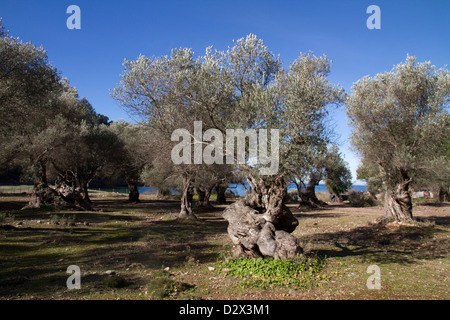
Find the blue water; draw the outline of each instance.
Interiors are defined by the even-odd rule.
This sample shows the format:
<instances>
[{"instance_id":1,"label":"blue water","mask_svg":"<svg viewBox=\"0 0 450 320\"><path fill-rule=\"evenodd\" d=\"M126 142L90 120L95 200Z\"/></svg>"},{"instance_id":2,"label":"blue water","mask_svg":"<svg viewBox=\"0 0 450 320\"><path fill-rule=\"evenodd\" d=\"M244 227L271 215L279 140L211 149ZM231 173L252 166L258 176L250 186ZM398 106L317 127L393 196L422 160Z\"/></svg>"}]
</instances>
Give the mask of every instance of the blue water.
<instances>
[{"instance_id":1,"label":"blue water","mask_svg":"<svg viewBox=\"0 0 450 320\"><path fill-rule=\"evenodd\" d=\"M245 188L241 185L243 184L232 184L229 186L229 190L233 191L236 195L243 196L245 193ZM324 184L320 184L315 187L315 192L321 192L328 193L328 192ZM353 186L349 189L352 189L358 192L361 191L366 192L365 186L363 185L351 185ZM295 190L297 189L294 183L288 185L288 191L291 190ZM250 185L246 184L248 188L249 186Z\"/></svg>"},{"instance_id":2,"label":"blue water","mask_svg":"<svg viewBox=\"0 0 450 320\"><path fill-rule=\"evenodd\" d=\"M245 188L240 184L230 184L228 189L237 195L242 196L245 194ZM95 188L94 190L99 190L109 192L114 192L126 194L129 192L127 187L119 187L117 188L98 188L100 189ZM158 188L152 187L138 187L139 193L142 194L155 194ZM361 191L366 192L366 189L364 185L353 185L350 189L357 191ZM315 189L316 192L323 192L327 193L328 192L324 184L319 184ZM288 190L296 189L296 186L293 184L288 185ZM179 192L175 190L171 190L172 194L179 194ZM248 184L245 185L248 187Z\"/></svg>"}]
</instances>

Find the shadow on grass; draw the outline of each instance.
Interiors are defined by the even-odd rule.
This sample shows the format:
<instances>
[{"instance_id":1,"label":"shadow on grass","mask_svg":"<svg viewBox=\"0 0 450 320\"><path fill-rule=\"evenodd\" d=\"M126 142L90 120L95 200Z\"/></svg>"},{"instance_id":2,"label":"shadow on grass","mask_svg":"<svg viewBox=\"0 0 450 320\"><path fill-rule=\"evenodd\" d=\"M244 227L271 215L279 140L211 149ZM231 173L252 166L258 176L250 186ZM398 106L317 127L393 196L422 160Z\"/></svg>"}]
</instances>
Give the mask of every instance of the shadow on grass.
<instances>
[{"instance_id":1,"label":"shadow on grass","mask_svg":"<svg viewBox=\"0 0 450 320\"><path fill-rule=\"evenodd\" d=\"M136 205L121 203L121 201L105 201L101 205L109 208L112 212L42 212L34 210L14 211L14 225L19 221L25 221L21 227L1 228L0 233L0 297L13 297L19 294L38 295L50 295L58 291L65 291L67 277L66 270L69 265L78 265L89 276L82 279L87 288L99 288L104 279L103 275L106 270L126 270L144 272L161 269L162 265L173 267L191 263L215 261L223 251L223 245L209 240L226 233L227 223L217 215L221 209L197 209L199 220L195 221L175 219L173 215L164 216L160 210L177 211L179 203L172 201L145 202ZM83 221L90 223L71 226L47 224L48 219L55 214L68 217L75 216L76 222ZM44 220L39 224L35 223L37 219ZM98 276L89 274L97 271Z\"/></svg>"},{"instance_id":2,"label":"shadow on grass","mask_svg":"<svg viewBox=\"0 0 450 320\"><path fill-rule=\"evenodd\" d=\"M314 218L333 218L346 216L349 214L339 213L324 213L320 212L316 213L312 213L308 212L309 213L293 213L294 215L297 219Z\"/></svg>"},{"instance_id":3,"label":"shadow on grass","mask_svg":"<svg viewBox=\"0 0 450 320\"><path fill-rule=\"evenodd\" d=\"M438 259L448 256L448 244L446 240L435 236L445 231L428 222L424 224L422 221L422 225L412 226L408 226L390 227L383 224L371 224L367 226L355 228L348 231L340 231L332 233L321 233L313 235L309 240L323 248L314 251L321 256L334 257L360 257L364 259L382 263L398 263L405 264L416 263L418 259ZM440 225L448 226L449 219L441 217L429 217L426 221L439 221Z\"/></svg>"}]
</instances>

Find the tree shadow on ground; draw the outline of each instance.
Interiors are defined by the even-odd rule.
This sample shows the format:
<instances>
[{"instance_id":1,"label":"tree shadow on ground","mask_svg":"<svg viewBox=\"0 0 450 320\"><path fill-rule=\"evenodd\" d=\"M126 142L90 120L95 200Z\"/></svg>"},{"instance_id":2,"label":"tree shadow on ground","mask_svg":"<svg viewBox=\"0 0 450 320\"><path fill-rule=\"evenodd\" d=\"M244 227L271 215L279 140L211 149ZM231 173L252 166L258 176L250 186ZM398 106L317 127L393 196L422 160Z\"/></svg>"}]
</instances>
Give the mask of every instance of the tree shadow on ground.
<instances>
[{"instance_id":1,"label":"tree shadow on ground","mask_svg":"<svg viewBox=\"0 0 450 320\"><path fill-rule=\"evenodd\" d=\"M409 226L403 226L387 225L379 223L373 223L366 226L355 228L348 231L341 231L329 233L323 233L315 234L308 239L320 248L314 251L321 256L334 257L339 257L358 256L373 261L383 263L398 263L405 264L414 263L420 259L435 259L447 257L449 252L447 240L436 237L437 233L446 232L432 223L427 222L421 224ZM449 225L449 219L441 217L430 217L429 220L436 221L443 225Z\"/></svg>"},{"instance_id":2,"label":"tree shadow on ground","mask_svg":"<svg viewBox=\"0 0 450 320\"><path fill-rule=\"evenodd\" d=\"M64 290L67 278L66 270L69 265L79 265L83 274L91 275L95 271L99 276L82 277L84 286L98 288L106 270L131 270L128 272L155 271L164 266L175 267L191 263L205 263L216 260L224 251L228 252L230 248L224 248L223 241L213 241L226 234L227 224L220 216L221 208L197 209L199 219L194 221L176 219L176 215L170 213L179 211L179 203L174 201L151 201L138 204L127 204L119 200L93 201L100 206L109 208L108 212L86 212L82 211L64 212L65 217L75 216L75 226L55 225L49 222L52 214L63 215L58 212L41 212L34 210L14 211L14 224L21 220L24 225L1 228L0 233L6 240L0 242L0 296L22 294L39 295ZM36 219L42 219L41 224L36 223ZM136 281L145 281L138 277Z\"/></svg>"},{"instance_id":3,"label":"tree shadow on ground","mask_svg":"<svg viewBox=\"0 0 450 320\"><path fill-rule=\"evenodd\" d=\"M313 213L308 212L306 213L293 213L294 217L298 218L296 219L315 218L333 218L346 216L349 214L337 213L325 213L321 212Z\"/></svg>"},{"instance_id":4,"label":"tree shadow on ground","mask_svg":"<svg viewBox=\"0 0 450 320\"><path fill-rule=\"evenodd\" d=\"M429 201L431 202L425 202L417 204L415 205L419 206L423 206L438 207L450 207L450 203L448 202L433 202Z\"/></svg>"}]
</instances>

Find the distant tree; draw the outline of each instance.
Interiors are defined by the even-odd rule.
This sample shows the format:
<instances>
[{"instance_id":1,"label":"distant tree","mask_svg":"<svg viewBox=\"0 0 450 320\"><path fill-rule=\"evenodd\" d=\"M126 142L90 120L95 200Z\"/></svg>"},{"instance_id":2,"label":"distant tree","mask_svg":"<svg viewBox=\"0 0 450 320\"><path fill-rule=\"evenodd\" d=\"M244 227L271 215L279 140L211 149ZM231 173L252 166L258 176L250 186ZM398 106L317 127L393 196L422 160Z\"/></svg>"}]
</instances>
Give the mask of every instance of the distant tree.
<instances>
[{"instance_id":1,"label":"distant tree","mask_svg":"<svg viewBox=\"0 0 450 320\"><path fill-rule=\"evenodd\" d=\"M317 198L315 191L316 186L325 178L327 163L327 154L328 156L325 140L320 144L310 146L302 155L298 157L296 165L291 176L291 182L295 184L297 188L298 195L300 199L300 206L317 207L327 206L327 204Z\"/></svg>"},{"instance_id":2,"label":"distant tree","mask_svg":"<svg viewBox=\"0 0 450 320\"><path fill-rule=\"evenodd\" d=\"M430 62L416 63L416 58L408 56L405 63L398 64L392 71L376 75L372 78L368 76L360 80L353 85L354 92L347 101L347 114L350 119L350 123L354 128L351 140L353 144L360 153L367 166L371 168L377 168L385 190L385 218L401 221L413 220L412 209L412 202L409 188L414 179L425 174L424 168L428 167L430 163L440 152L441 142L448 138L450 134L448 107L450 96L450 75L447 69L436 70ZM366 173L372 174L372 170Z\"/></svg>"},{"instance_id":3,"label":"distant tree","mask_svg":"<svg viewBox=\"0 0 450 320\"><path fill-rule=\"evenodd\" d=\"M377 199L377 195L383 190L383 182L379 173L378 166L374 166L373 163L368 163L363 159L362 165L357 169L357 179L366 181L366 186L365 188L367 192L369 192L374 199Z\"/></svg>"},{"instance_id":4,"label":"distant tree","mask_svg":"<svg viewBox=\"0 0 450 320\"><path fill-rule=\"evenodd\" d=\"M194 185L195 191L199 197L198 202L198 206L207 208L212 207L210 201L210 197L214 189L220 189L220 185L228 182L233 176L233 168L230 166L228 166L213 164L211 165L204 165L195 178Z\"/></svg>"},{"instance_id":5,"label":"distant tree","mask_svg":"<svg viewBox=\"0 0 450 320\"><path fill-rule=\"evenodd\" d=\"M225 104L229 102L230 89L227 81L221 82L224 78L224 71L220 71L218 66L213 62L213 55L209 54L206 58L210 63L204 63L201 59L195 60L191 49L173 49L170 57L149 58L141 56L135 61L124 61L125 72L120 83L111 95L117 100L131 113L140 118L154 133L154 137L158 138L154 154L157 159L149 160L149 164L155 160L155 165L165 167L164 172L169 172L179 178L181 200L180 217L195 219L192 198L194 190L194 180L199 171L199 166L187 164L174 165L171 160L171 151L176 144L171 140L172 132L183 127L193 133L194 120L205 120L205 124L211 122L207 116L219 111L218 108L225 109Z\"/></svg>"},{"instance_id":6,"label":"distant tree","mask_svg":"<svg viewBox=\"0 0 450 320\"><path fill-rule=\"evenodd\" d=\"M449 152L450 148L450 140L442 140L439 148L437 148L435 156L430 161L423 169L424 174L416 178L413 185L413 189L432 190L437 194L440 202L449 201L450 173L450 156Z\"/></svg>"},{"instance_id":7,"label":"distant tree","mask_svg":"<svg viewBox=\"0 0 450 320\"><path fill-rule=\"evenodd\" d=\"M339 202L340 200L340 194L348 190L352 183L352 176L347 164L343 159L336 145L331 145L327 147L324 142L322 145L314 146L314 148L305 153L303 158L300 158L296 168L293 173L291 180L296 186L298 194L300 198L300 206L318 207L325 206L326 203L318 199L315 193L315 189L321 181L325 181L325 184L330 194L335 194Z\"/></svg>"},{"instance_id":8,"label":"distant tree","mask_svg":"<svg viewBox=\"0 0 450 320\"><path fill-rule=\"evenodd\" d=\"M104 124L103 125L109 126L112 123L107 116L97 113L91 104L87 99L87 98L83 97L80 101L80 107L86 115L86 122L92 126Z\"/></svg>"},{"instance_id":9,"label":"distant tree","mask_svg":"<svg viewBox=\"0 0 450 320\"><path fill-rule=\"evenodd\" d=\"M134 124L127 122L121 121L110 124L111 130L117 135L123 146L118 152L120 153L120 157L115 162L115 174L124 177L129 189L129 197L128 202L133 203L139 203L139 193L138 186L142 180L141 175L146 167L155 157L154 151L156 150L153 137L147 126L140 124Z\"/></svg>"},{"instance_id":10,"label":"distant tree","mask_svg":"<svg viewBox=\"0 0 450 320\"><path fill-rule=\"evenodd\" d=\"M352 185L352 175L347 163L344 160L336 145L332 145L328 151L327 158L327 164L325 170L325 183L326 187L330 194L334 194L338 202L342 202L341 194L347 191Z\"/></svg>"}]
</instances>

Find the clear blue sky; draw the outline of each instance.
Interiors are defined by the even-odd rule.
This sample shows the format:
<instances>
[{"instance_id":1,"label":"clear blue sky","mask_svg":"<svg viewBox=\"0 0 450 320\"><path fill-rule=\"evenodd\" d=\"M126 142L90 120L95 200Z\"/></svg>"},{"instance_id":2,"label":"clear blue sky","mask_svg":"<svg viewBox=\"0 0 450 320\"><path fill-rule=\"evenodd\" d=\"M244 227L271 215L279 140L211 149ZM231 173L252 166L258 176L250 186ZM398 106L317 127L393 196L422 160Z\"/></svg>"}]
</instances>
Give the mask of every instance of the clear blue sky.
<instances>
[{"instance_id":1,"label":"clear blue sky","mask_svg":"<svg viewBox=\"0 0 450 320\"><path fill-rule=\"evenodd\" d=\"M85 96L93 105L97 112L107 115L113 120L125 119L130 120L126 113L109 97L109 91L115 87L123 70L122 63L124 58L135 59L141 54L149 56L167 55L174 47L189 47L199 54L203 54L206 47L212 45L222 51L232 44L232 39L238 39L252 33L263 39L265 43L275 54L279 54L285 66L298 57L299 53L311 50L317 55L326 54L333 62L330 80L341 85L350 93L353 82L366 75L372 75L389 70L396 64L405 60L407 54L416 56L419 61L429 60L439 68L450 64L450 0L407 1L354 0L302 1L271 1L267 0L241 1L148 1L138 0L116 1L58 0L46 1L24 0L9 0L0 2L0 16L11 35L44 47L48 52L49 59L79 91L80 96ZM332 112L337 131L340 135L341 149L350 165L355 180L359 159L349 148L348 139L350 132L344 110L340 109ZM370 30L366 27L367 7L374 4L381 8L381 30ZM81 30L67 30L67 6L77 4L81 9Z\"/></svg>"}]
</instances>

